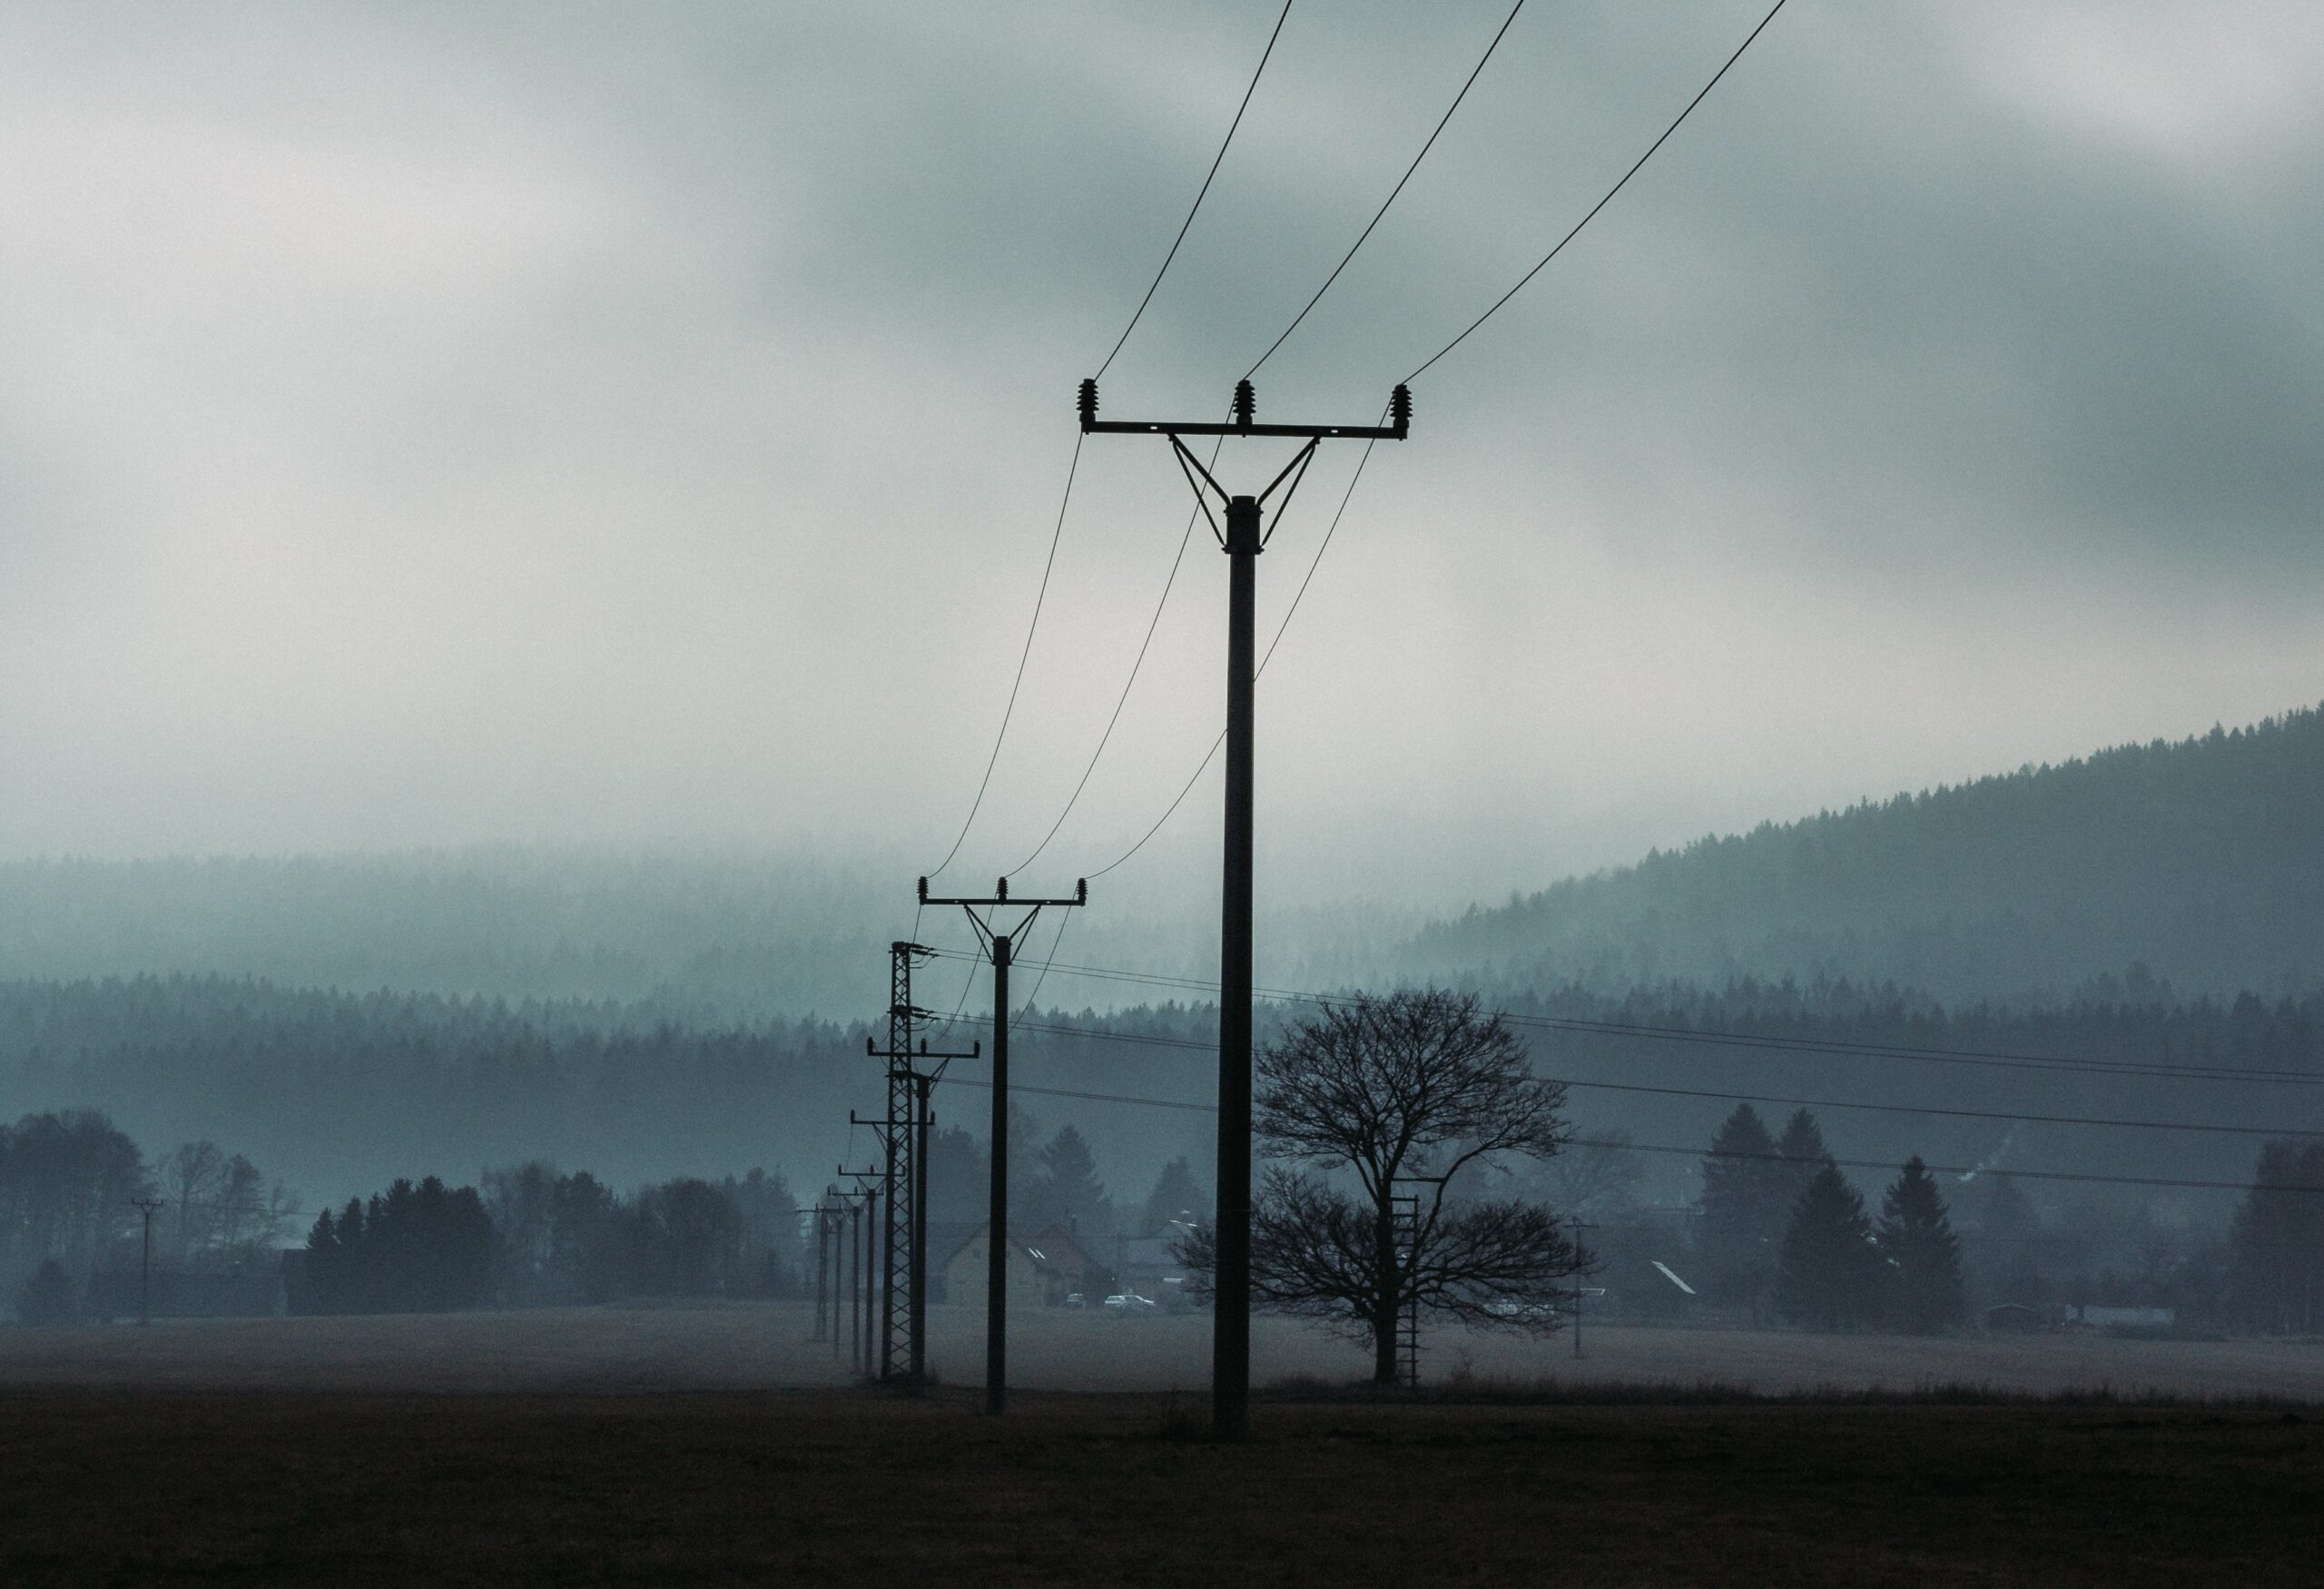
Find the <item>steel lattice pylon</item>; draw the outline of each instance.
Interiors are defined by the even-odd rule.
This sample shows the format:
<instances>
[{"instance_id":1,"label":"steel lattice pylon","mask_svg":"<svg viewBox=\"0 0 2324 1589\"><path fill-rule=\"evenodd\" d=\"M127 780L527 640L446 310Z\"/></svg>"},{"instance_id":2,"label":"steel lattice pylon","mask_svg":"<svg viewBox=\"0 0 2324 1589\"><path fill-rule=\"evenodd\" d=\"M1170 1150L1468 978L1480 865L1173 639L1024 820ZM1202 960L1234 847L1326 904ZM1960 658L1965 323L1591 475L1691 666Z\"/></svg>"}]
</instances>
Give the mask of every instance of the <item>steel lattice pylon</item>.
<instances>
[{"instance_id":1,"label":"steel lattice pylon","mask_svg":"<svg viewBox=\"0 0 2324 1589\"><path fill-rule=\"evenodd\" d=\"M918 943L892 943L887 1048L883 1051L867 1040L867 1053L885 1061L887 1088L885 1115L876 1122L885 1162L884 1244L878 1279L879 1337L872 1354L874 1377L883 1381L921 1381L925 1361L926 1167L929 1092L945 1060L978 1057L980 1043L965 1051L931 1053L923 1041L914 1049L914 1028L931 1013L915 1006L911 994L913 962L935 952ZM938 1063L936 1072L916 1068L916 1063Z\"/></svg>"},{"instance_id":2,"label":"steel lattice pylon","mask_svg":"<svg viewBox=\"0 0 2324 1589\"><path fill-rule=\"evenodd\" d=\"M891 944L891 963L886 1121L881 1136L889 1171L884 1238L883 1288L878 1377L887 1381L909 1375L913 1284L911 1256L917 1246L916 1219L921 1202L915 1195L917 1178L912 1144L914 1079L910 1059L915 1015L911 999L911 967L920 946L901 942Z\"/></svg>"}]
</instances>

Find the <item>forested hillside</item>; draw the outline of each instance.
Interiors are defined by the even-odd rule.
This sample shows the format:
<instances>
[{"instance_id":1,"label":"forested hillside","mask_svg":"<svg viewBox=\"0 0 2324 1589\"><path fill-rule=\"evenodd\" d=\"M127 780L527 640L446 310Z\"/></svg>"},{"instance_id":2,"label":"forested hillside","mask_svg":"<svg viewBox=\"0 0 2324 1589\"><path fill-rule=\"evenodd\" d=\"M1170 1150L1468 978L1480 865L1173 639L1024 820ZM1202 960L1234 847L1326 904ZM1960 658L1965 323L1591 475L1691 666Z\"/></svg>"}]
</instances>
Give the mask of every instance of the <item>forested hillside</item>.
<instances>
[{"instance_id":1,"label":"forested hillside","mask_svg":"<svg viewBox=\"0 0 2324 1589\"><path fill-rule=\"evenodd\" d=\"M356 995L219 977L143 977L83 982L0 982L0 1119L46 1110L101 1109L140 1141L210 1138L242 1144L307 1197L333 1201L405 1175L472 1179L481 1169L538 1158L590 1170L618 1189L678 1175L722 1176L758 1166L786 1168L818 1187L843 1156L859 1163L870 1139L850 1130L848 1114L882 1107L881 1071L864 1053L868 1027L801 1020L707 1022L660 1002L524 1002L383 992ZM1020 1087L1106 1090L1130 1080L1141 1092L1189 1100L1206 1099L1213 1071L1174 1049L1134 1048L1030 1030L1019 1035L1011 1067ZM1207 1116L1141 1108L1089 1128L1111 1168L1141 1189L1170 1157L1201 1149ZM939 1104L939 1120L981 1130L989 1105L980 1063L962 1061ZM1137 1012L1138 1031L1185 1038L1215 1031L1208 1011ZM1027 1093L1030 1116L1053 1123L1078 1106ZM965 1022L954 1034L963 1046L986 1033ZM1152 1053L1170 1062L1124 1070Z\"/></svg>"},{"instance_id":2,"label":"forested hillside","mask_svg":"<svg viewBox=\"0 0 2324 1589\"><path fill-rule=\"evenodd\" d=\"M481 1170L537 1159L591 1170L617 1189L673 1178L782 1169L808 1189L871 1147L847 1116L881 1108L880 1071L865 1055L866 1028L800 1021L740 1026L698 1022L655 1004L538 1003L288 990L245 980L176 978L86 982L0 982L0 1120L34 1111L98 1108L143 1142L213 1139L237 1144L309 1199L332 1202L404 1175L471 1180ZM1632 1132L1640 1184L1653 1201L1690 1201L1697 1153L1738 1098L1814 1105L1837 1155L1891 1167L1915 1152L1939 1165L2235 1181L2246 1179L2262 1131L2312 1127L2324 1073L2324 992L2296 1001L2171 1002L2154 983L2096 983L2058 1005L1948 1007L1890 986L1741 983L1718 989L1666 986L1608 997L1577 984L1508 1002L1540 1072L1572 1082L1568 1111L1583 1138ZM1115 1195L1136 1197L1180 1155L1208 1180L1216 1092L1215 1015L1208 1006L1163 1005L1102 1014L1047 1010L1021 1017L1011 1045L1024 1141L1073 1123ZM983 1062L961 1061L937 1094L938 1120L983 1137L990 1106ZM2211 1132L2008 1119L2024 1115L2258 1128ZM1262 1042L1314 1007L1271 1002L1258 1011ZM2131 1199L2144 1195L2063 1183L2040 1195ZM2003 1064L1965 1063L1944 1055L1999 1056ZM948 1041L990 1038L965 1022Z\"/></svg>"},{"instance_id":3,"label":"forested hillside","mask_svg":"<svg viewBox=\"0 0 2324 1589\"><path fill-rule=\"evenodd\" d=\"M1827 975L1896 981L1950 999L2063 994L2086 979L2143 964L2182 992L2282 992L2324 973L2324 714L2308 708L2246 728L2109 750L2058 765L2034 767L1697 843L1430 927L1412 944L1411 969L1520 990L1578 978L1615 990L1661 981Z\"/></svg>"}]
</instances>

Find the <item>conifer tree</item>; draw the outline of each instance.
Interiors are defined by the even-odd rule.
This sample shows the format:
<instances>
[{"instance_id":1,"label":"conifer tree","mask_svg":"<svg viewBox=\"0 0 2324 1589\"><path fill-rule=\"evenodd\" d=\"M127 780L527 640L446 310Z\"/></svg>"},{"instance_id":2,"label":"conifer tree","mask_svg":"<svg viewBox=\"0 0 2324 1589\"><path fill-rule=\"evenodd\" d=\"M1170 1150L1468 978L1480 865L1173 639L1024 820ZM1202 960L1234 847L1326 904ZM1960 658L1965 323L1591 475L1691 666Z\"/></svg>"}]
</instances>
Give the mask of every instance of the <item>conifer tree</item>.
<instances>
[{"instance_id":1,"label":"conifer tree","mask_svg":"<svg viewBox=\"0 0 2324 1589\"><path fill-rule=\"evenodd\" d=\"M1030 1191L1029 1204L1019 1215L1028 1234L1053 1225L1064 1225L1083 1234L1097 1235L1110 1222L1111 1209L1097 1170L1094 1155L1079 1131L1069 1123L1060 1128L1039 1153L1039 1169Z\"/></svg>"},{"instance_id":2,"label":"conifer tree","mask_svg":"<svg viewBox=\"0 0 2324 1589\"><path fill-rule=\"evenodd\" d=\"M1148 1238L1167 1231L1172 1220L1182 1217L1206 1223L1209 1214L1209 1196L1196 1179L1188 1159L1181 1155L1165 1166L1144 1205L1138 1235Z\"/></svg>"},{"instance_id":3,"label":"conifer tree","mask_svg":"<svg viewBox=\"0 0 2324 1589\"><path fill-rule=\"evenodd\" d=\"M1783 1187L1783 1205L1787 1215L1823 1164L1832 1157L1812 1113L1801 1107L1788 1119L1775 1150L1784 1161L1776 1177Z\"/></svg>"},{"instance_id":4,"label":"conifer tree","mask_svg":"<svg viewBox=\"0 0 2324 1589\"><path fill-rule=\"evenodd\" d=\"M1702 1219L1697 1241L1713 1297L1758 1311L1773 1275L1776 1244L1783 1232L1787 1204L1776 1144L1756 1110L1746 1102L1738 1106L1720 1128L1703 1163Z\"/></svg>"},{"instance_id":5,"label":"conifer tree","mask_svg":"<svg viewBox=\"0 0 2324 1589\"><path fill-rule=\"evenodd\" d=\"M1878 1234L1880 1250L1891 1267L1888 1288L1890 1316L1899 1328L1915 1333L1933 1333L1959 1324L1965 1306L1959 1239L1951 1229L1947 1209L1919 1156L1909 1159L1884 1196Z\"/></svg>"},{"instance_id":6,"label":"conifer tree","mask_svg":"<svg viewBox=\"0 0 2324 1589\"><path fill-rule=\"evenodd\" d=\"M1860 1197L1828 1160L1812 1178L1795 1208L1782 1244L1776 1288L1777 1306L1787 1319L1828 1331L1860 1327L1876 1315L1885 1264Z\"/></svg>"}]
</instances>

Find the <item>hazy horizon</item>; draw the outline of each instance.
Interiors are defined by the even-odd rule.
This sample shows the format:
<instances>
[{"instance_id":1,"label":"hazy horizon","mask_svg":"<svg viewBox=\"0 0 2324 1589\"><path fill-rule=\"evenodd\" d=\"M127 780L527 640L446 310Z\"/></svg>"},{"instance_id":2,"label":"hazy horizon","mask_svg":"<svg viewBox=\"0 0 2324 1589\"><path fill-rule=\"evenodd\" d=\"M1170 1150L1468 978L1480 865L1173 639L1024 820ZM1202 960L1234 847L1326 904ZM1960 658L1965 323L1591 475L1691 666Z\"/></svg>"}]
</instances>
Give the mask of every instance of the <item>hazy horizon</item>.
<instances>
[{"instance_id":1,"label":"hazy horizon","mask_svg":"<svg viewBox=\"0 0 2324 1589\"><path fill-rule=\"evenodd\" d=\"M1000 722L1074 448L1070 391L1121 331L1218 144L1269 18L1220 4L1108 15L1029 4L976 15L706 5L660 11L350 6L186 12L103 5L0 16L0 855L346 853L498 844L836 854L930 870L959 831ZM2318 454L2299 414L2324 410L2323 329L2305 256L2324 183L2324 20L2260 0L2234 6L2010 5L1787 11L1637 181L1503 313L1418 383L1413 439L1376 451L1259 692L1262 903L1487 901L1713 833L2274 713L2324 696ZM1738 44L1763 8L1722 3L1679 13L1524 14L1356 262L1258 377L1262 417L1358 420L1570 227ZM1449 103L1502 7L1296 9L1179 258L1102 386L1108 416L1207 414L1344 252ZM1110 714L1186 524L1185 491L1159 443L1102 436L1087 445L1009 735L951 876L1014 871L1057 816ZM1128 707L1075 812L1028 878L1090 873L1122 853L1179 790L1219 723L1223 563L1197 528ZM1215 767L1144 854L1093 888L1126 918L1198 911L1217 827ZM1356 460L1345 447L1319 462L1259 570L1263 645L1298 587ZM1239 479L1280 451L1250 442L1228 455Z\"/></svg>"}]
</instances>

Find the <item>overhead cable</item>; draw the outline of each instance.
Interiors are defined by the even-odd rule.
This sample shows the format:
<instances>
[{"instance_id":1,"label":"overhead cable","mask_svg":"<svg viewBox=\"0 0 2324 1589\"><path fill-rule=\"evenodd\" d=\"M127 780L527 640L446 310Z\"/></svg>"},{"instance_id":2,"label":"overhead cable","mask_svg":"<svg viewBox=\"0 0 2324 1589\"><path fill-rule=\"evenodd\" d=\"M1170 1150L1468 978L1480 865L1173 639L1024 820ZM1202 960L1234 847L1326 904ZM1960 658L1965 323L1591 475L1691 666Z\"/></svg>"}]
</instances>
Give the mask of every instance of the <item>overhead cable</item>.
<instances>
[{"instance_id":1,"label":"overhead cable","mask_svg":"<svg viewBox=\"0 0 2324 1589\"><path fill-rule=\"evenodd\" d=\"M2324 1074L2284 1069L2162 1065L2127 1060L2085 1060L2020 1052L1972 1051L1925 1045L1879 1044L1846 1040L1777 1035L1502 1012L1508 1024L1560 1031L1795 1052L1814 1052L2073 1073L2324 1086ZM1217 984L1203 979L1063 964L1056 968L1073 975L1216 995ZM1354 1004L1354 996L1262 987L1254 990L1258 996L1278 1002L1340 1007Z\"/></svg>"},{"instance_id":2,"label":"overhead cable","mask_svg":"<svg viewBox=\"0 0 2324 1589\"><path fill-rule=\"evenodd\" d=\"M2266 1182L2240 1182L2199 1179L2117 1175L2085 1172L1927 1164L1922 1168L1932 1175L1949 1175L1964 1180L1981 1174L1996 1179L2102 1184L2180 1189L2324 1195L2324 1185ZM1636 1142L1630 1140L1565 1138L1561 1146L1703 1158L1766 1161L1796 1166L1805 1162L1773 1152L1710 1152L1703 1148ZM1023 1086L1011 1081L1011 1092L1216 1114L1216 1105L1128 1095ZM1842 1168L1886 1171L1900 1168L1886 1160L1826 1158L1813 1161ZM948 1074L945 1084L989 1090L990 1084Z\"/></svg>"},{"instance_id":3,"label":"overhead cable","mask_svg":"<svg viewBox=\"0 0 2324 1589\"><path fill-rule=\"evenodd\" d=\"M1549 252L1472 322L1404 379L1407 386L1464 340L1531 281L1604 208L1674 133L1730 69L1783 7L1787 0L1777 0L1749 35L1639 159Z\"/></svg>"},{"instance_id":4,"label":"overhead cable","mask_svg":"<svg viewBox=\"0 0 2324 1589\"><path fill-rule=\"evenodd\" d=\"M1368 439L1342 498L1275 632L1254 672L1254 679L1264 675L1342 520L1375 443ZM1224 745L1226 735L1223 729L1183 786L1154 824L1118 857L1087 874L1094 878L1110 872L1134 856L1169 820Z\"/></svg>"},{"instance_id":5,"label":"overhead cable","mask_svg":"<svg viewBox=\"0 0 2324 1589\"><path fill-rule=\"evenodd\" d=\"M1586 1081L1565 1077L1542 1077L1571 1089L1688 1098L1730 1102L1767 1103L1825 1110L1968 1119L2005 1122L2298 1139L2324 1139L2324 1130L2264 1125L2185 1122L2127 1118L2079 1116L1784 1096L1762 1092L1738 1092L1631 1083ZM1211 1054L1216 1051L1216 1042L1026 1020L1021 1015L1011 1022L1011 1033L1022 1031Z\"/></svg>"},{"instance_id":6,"label":"overhead cable","mask_svg":"<svg viewBox=\"0 0 2324 1589\"><path fill-rule=\"evenodd\" d=\"M1524 5L1524 0L1517 1L1480 60L1413 162L1351 248L1299 313L1245 374L1246 380L1253 377L1299 326L1344 271L1386 213L1450 121Z\"/></svg>"},{"instance_id":7,"label":"overhead cable","mask_svg":"<svg viewBox=\"0 0 2324 1589\"><path fill-rule=\"evenodd\" d=\"M1141 318L1186 237L1247 108L1291 7L1292 0L1286 1L1218 152L1167 254L1123 332L1096 373L1101 379Z\"/></svg>"},{"instance_id":8,"label":"overhead cable","mask_svg":"<svg viewBox=\"0 0 2324 1589\"><path fill-rule=\"evenodd\" d=\"M941 873L958 854L984 798L1018 699L1045 599L1068 505L1083 438L1077 433L1073 455L1028 631L1001 723L971 807L943 861L924 875L931 878Z\"/></svg>"}]
</instances>

